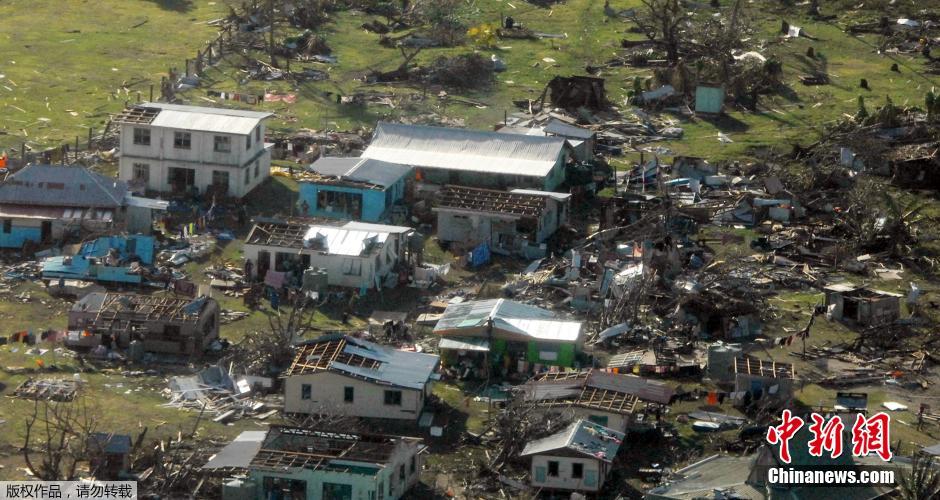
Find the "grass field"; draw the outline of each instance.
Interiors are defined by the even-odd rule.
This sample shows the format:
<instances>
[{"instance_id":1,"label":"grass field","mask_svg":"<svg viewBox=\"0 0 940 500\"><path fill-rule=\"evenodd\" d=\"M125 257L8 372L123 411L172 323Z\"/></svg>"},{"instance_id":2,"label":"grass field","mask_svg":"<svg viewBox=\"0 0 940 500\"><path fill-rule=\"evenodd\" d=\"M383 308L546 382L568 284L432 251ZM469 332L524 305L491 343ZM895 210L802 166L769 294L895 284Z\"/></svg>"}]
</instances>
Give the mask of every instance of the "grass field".
<instances>
[{"instance_id":1,"label":"grass field","mask_svg":"<svg viewBox=\"0 0 940 500\"><path fill-rule=\"evenodd\" d=\"M158 97L161 76L172 66L179 67L218 32L207 21L223 17L222 0L57 0L53 1L5 0L0 4L0 94L0 146L18 149L23 142L36 148L74 141L77 135L84 144L91 126L100 133L111 114L120 111L126 101L136 101L138 91L146 101L149 97L150 85L155 84Z\"/></svg>"}]
</instances>

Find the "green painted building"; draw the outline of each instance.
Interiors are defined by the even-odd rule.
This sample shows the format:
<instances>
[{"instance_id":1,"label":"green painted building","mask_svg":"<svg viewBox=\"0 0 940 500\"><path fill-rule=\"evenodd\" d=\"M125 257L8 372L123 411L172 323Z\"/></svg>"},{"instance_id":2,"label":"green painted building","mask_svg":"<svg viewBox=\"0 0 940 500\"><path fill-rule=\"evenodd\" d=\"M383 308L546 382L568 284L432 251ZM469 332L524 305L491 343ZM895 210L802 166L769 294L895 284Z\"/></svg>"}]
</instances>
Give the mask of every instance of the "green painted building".
<instances>
[{"instance_id":1,"label":"green painted building","mask_svg":"<svg viewBox=\"0 0 940 500\"><path fill-rule=\"evenodd\" d=\"M439 345L444 366L465 366L471 364L484 373L489 370L498 374L527 373L546 366L575 367L583 344L582 323L557 317L552 311L505 299L466 302L449 306L433 331L442 338Z\"/></svg>"}]
</instances>

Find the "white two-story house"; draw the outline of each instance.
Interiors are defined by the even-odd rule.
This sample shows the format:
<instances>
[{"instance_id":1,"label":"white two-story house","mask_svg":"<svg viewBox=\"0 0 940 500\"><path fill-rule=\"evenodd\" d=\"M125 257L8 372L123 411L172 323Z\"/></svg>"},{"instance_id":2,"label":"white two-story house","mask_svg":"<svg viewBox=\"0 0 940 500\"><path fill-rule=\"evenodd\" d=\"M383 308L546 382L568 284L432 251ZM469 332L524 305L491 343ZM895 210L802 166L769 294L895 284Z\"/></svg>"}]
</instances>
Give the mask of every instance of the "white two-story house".
<instances>
[{"instance_id":1,"label":"white two-story house","mask_svg":"<svg viewBox=\"0 0 940 500\"><path fill-rule=\"evenodd\" d=\"M126 109L113 120L120 125L120 150L119 179L127 181L135 190L168 193L212 194L242 198L270 175L271 146L264 143L264 120L270 117L272 113L240 110L159 103L141 103Z\"/></svg>"}]
</instances>

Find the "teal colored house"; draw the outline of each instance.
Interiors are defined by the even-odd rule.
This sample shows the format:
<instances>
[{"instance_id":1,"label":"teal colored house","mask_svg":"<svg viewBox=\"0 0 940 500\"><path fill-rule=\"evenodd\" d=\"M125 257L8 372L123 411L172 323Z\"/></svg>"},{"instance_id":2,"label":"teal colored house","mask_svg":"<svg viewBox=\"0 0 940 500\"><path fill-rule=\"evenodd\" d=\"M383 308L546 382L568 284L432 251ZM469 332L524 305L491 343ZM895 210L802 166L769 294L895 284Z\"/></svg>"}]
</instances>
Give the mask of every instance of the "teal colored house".
<instances>
[{"instance_id":1,"label":"teal colored house","mask_svg":"<svg viewBox=\"0 0 940 500\"><path fill-rule=\"evenodd\" d=\"M451 304L446 310L434 329L434 333L442 338L439 345L444 366L458 366L467 361L478 368L478 374L484 377L488 370L504 375L515 373L526 374L546 366L573 367L582 348L584 335L581 322L558 318L552 311L505 299L495 299Z\"/></svg>"},{"instance_id":2,"label":"teal colored house","mask_svg":"<svg viewBox=\"0 0 940 500\"><path fill-rule=\"evenodd\" d=\"M29 165L10 175L0 183L0 248L22 248L28 244L38 245L55 242L89 233L131 232L149 234L151 225L151 211L149 202L157 201L132 197L125 182L93 172L81 166Z\"/></svg>"},{"instance_id":3,"label":"teal colored house","mask_svg":"<svg viewBox=\"0 0 940 500\"><path fill-rule=\"evenodd\" d=\"M307 216L336 218L358 220L366 222L380 222L387 219L394 207L403 207L406 187L412 171L410 166L363 158L322 157L309 167L299 184L299 194L298 207L301 213Z\"/></svg>"},{"instance_id":4,"label":"teal colored house","mask_svg":"<svg viewBox=\"0 0 940 500\"><path fill-rule=\"evenodd\" d=\"M273 426L267 431L245 431L201 467L205 471L247 471L247 478L224 480L222 496L223 500L285 500L299 498L310 500L347 500L370 499L396 500L403 497L418 481L422 464L419 453L423 448L422 439L356 432L345 429L320 429Z\"/></svg>"},{"instance_id":5,"label":"teal colored house","mask_svg":"<svg viewBox=\"0 0 940 500\"><path fill-rule=\"evenodd\" d=\"M49 257L42 262L42 279L61 278L94 281L140 284L144 282L143 268L153 267L154 259L155 240L153 236L137 235L129 236L105 236L83 243L76 255Z\"/></svg>"}]
</instances>

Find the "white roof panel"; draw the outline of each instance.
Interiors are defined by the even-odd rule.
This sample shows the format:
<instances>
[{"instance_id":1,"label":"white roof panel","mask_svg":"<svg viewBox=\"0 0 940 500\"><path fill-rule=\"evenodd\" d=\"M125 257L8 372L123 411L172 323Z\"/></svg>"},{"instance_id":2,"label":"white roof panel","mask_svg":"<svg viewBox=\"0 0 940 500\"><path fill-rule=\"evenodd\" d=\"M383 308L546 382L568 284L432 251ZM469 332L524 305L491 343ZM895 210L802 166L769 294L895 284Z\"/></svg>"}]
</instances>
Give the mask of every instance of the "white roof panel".
<instances>
[{"instance_id":1,"label":"white roof panel","mask_svg":"<svg viewBox=\"0 0 940 500\"><path fill-rule=\"evenodd\" d=\"M139 106L144 107L161 109L150 125L156 127L232 134L247 135L263 120L273 115L267 112L248 111L236 109L218 108L157 103L144 103Z\"/></svg>"},{"instance_id":2,"label":"white roof panel","mask_svg":"<svg viewBox=\"0 0 940 500\"><path fill-rule=\"evenodd\" d=\"M379 122L371 143L361 157L412 166L467 171L541 177L548 175L566 146L562 138L520 135L439 127L392 124Z\"/></svg>"}]
</instances>

